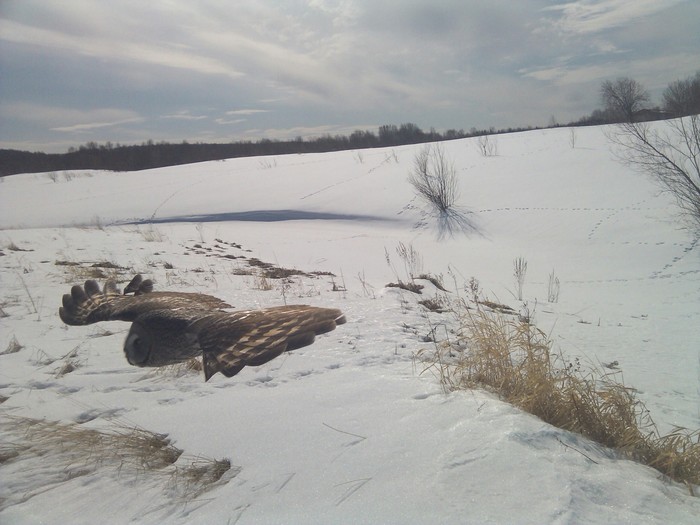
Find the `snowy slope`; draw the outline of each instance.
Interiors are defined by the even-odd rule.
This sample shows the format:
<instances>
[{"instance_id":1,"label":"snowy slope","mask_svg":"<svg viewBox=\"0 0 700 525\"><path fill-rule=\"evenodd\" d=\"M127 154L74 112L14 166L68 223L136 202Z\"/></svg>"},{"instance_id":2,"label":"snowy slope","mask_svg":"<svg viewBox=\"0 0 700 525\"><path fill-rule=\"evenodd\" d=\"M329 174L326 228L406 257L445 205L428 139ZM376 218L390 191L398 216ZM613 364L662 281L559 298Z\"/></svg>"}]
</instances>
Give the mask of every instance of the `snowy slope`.
<instances>
[{"instance_id":1,"label":"snowy slope","mask_svg":"<svg viewBox=\"0 0 700 525\"><path fill-rule=\"evenodd\" d=\"M323 154L238 159L128 173L82 172L9 176L0 183L0 276L2 309L0 351L15 340L24 348L0 356L1 415L37 418L108 430L122 424L168 435L186 454L228 459L241 470L194 500L175 496L161 478L100 465L88 474L48 484L49 473L65 468L56 461L33 462L25 455L0 464L0 520L4 523L97 523L109 516L112 523L671 523L695 523L700 505L684 488L662 480L654 470L620 459L589 441L554 428L479 391L445 394L436 378L416 356L433 326L455 322L448 314L427 314L412 294L383 286L407 274L395 248L401 242L421 253L424 271L442 275L453 296L464 293L463 285L474 276L488 296L518 309L527 307L568 358L594 363L616 361L664 432L675 426L700 428L700 263L698 237L680 227L672 200L646 179L614 161L601 128L578 129L575 149L567 129L498 136L498 156L482 157L475 138L443 143L460 176L462 207L479 232L441 238L436 223L406 180L419 146ZM119 266L122 281L138 271L156 280L158 289L209 292L240 308L300 303L339 307L349 322L307 347L227 379L218 374L207 383L197 374L152 373L128 366L121 349L127 324L65 328L55 314L62 294L84 279L84 267L102 260ZM244 274L252 257L284 267L336 275L298 276L267 291L257 276ZM528 260L523 302L514 299L513 259ZM559 302L547 303L547 281L553 270L562 283ZM8 424L2 424L3 442L21 441ZM70 359L76 370L58 377L56 371Z\"/></svg>"}]
</instances>

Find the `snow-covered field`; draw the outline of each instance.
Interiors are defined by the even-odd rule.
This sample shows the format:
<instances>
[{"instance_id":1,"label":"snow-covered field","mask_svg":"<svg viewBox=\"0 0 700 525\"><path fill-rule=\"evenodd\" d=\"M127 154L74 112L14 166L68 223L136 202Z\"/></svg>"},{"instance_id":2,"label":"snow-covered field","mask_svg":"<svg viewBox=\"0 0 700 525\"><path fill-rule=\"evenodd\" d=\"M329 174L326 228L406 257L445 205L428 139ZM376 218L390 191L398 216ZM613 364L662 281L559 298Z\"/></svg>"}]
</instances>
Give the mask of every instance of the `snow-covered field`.
<instances>
[{"instance_id":1,"label":"snow-covered field","mask_svg":"<svg viewBox=\"0 0 700 525\"><path fill-rule=\"evenodd\" d=\"M454 326L451 314L428 313L417 301L437 294L428 282L422 297L384 286L408 273L396 250L400 242L421 254L423 272L441 275L451 297L468 296L463 287L473 276L489 298L529 312L567 358L595 364L617 361L627 384L636 388L663 433L676 426L700 428L700 238L679 225L672 199L646 178L615 162L601 128L577 129L574 149L567 128L497 136L498 156L482 156L475 138L443 143L459 174L462 206L479 232L444 237L407 180L419 146L323 154L240 159L125 173L93 171L9 176L0 181L0 353L0 368L1 422L0 523L204 523L698 523L700 503L685 487L663 480L656 470L627 461L578 436L554 428L480 391L444 393L438 379L416 358L433 326ZM301 303L341 308L349 321L312 344L228 379L219 374L206 383L198 373L155 372L129 366L122 351L126 322L66 328L56 314L63 294L86 278L90 264L108 262L119 267L101 271L120 275L121 286L137 272L156 280L156 289L207 292L242 308ZM190 497L174 490L171 476L100 461L100 450L87 450L79 473L60 450L40 456L27 449L16 416L109 431L133 427L167 435L185 453L176 464L186 465L193 457L228 458L234 468L206 492ZM306 272L333 272L266 281L251 273L251 258ZM512 261L521 256L528 262L522 301L517 301ZM549 275L560 279L559 302L547 302Z\"/></svg>"}]
</instances>

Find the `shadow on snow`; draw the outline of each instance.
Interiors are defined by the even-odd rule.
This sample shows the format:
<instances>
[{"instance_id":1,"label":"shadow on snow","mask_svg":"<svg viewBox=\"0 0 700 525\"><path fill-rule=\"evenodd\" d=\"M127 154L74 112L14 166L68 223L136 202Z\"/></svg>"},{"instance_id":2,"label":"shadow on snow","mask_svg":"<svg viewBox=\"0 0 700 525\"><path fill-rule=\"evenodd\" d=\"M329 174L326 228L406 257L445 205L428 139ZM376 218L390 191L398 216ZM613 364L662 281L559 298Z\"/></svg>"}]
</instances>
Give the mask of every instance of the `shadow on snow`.
<instances>
[{"instance_id":1,"label":"shadow on snow","mask_svg":"<svg viewBox=\"0 0 700 525\"><path fill-rule=\"evenodd\" d=\"M392 221L392 219L377 216L357 214L348 214L294 210L257 210L242 212L230 212L210 214L194 214L157 218L153 217L146 219L135 220L122 223L123 224L154 224L188 222L218 222L235 221L258 222L274 222L300 220L328 220L351 221Z\"/></svg>"}]
</instances>

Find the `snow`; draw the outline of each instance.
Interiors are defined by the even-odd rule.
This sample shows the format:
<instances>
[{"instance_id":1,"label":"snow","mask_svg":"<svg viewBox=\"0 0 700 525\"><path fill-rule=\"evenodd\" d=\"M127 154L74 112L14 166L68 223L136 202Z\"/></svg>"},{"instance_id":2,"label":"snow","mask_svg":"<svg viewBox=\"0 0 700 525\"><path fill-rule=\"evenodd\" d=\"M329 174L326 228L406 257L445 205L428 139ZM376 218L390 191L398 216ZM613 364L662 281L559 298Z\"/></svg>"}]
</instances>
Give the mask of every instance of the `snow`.
<instances>
[{"instance_id":1,"label":"snow","mask_svg":"<svg viewBox=\"0 0 700 525\"><path fill-rule=\"evenodd\" d=\"M442 276L451 296L466 295L464 284L473 276L490 298L530 312L567 358L597 365L617 360L627 385L635 387L663 433L675 427L700 428L700 238L679 221L673 199L643 176L616 162L601 128L576 129L576 148L571 147L567 128L497 136L498 156L482 156L475 138L442 143L457 170L461 189L460 205L478 231L444 236L407 181L418 146L318 154L235 159L135 172L78 172L6 176L0 184L0 281L1 285L0 352L15 338L24 348L0 356L2 442L21 443L8 416L29 417L108 431L124 425L165 434L190 457L228 458L239 469L195 499L174 496L164 479L100 464L86 475L65 479L52 475L64 468L58 456L14 458L0 463L0 522L9 523L128 523L697 523L700 501L652 469L623 459L586 439L555 428L479 390L447 393L417 354L433 346L425 339L433 326L454 326L452 315L426 312L416 301L437 293L427 282L423 298L385 285L408 273L395 249L400 242L421 254L423 271ZM349 321L313 344L227 379L219 374L205 384L202 375L147 371L129 366L120 347L129 325L117 322L66 328L57 316L61 295L83 280L75 266L55 265L56 261L89 264L106 260L124 268L122 280L138 272L155 279L156 289L207 292L243 309L296 302L341 308ZM296 276L286 287L276 280L269 291L252 275L238 275L249 266L242 257L252 257L284 267L336 275ZM516 301L513 260L521 256L528 262L523 301ZM547 282L552 271L562 282L559 302L547 303ZM61 377L56 371L70 359L79 366Z\"/></svg>"}]
</instances>

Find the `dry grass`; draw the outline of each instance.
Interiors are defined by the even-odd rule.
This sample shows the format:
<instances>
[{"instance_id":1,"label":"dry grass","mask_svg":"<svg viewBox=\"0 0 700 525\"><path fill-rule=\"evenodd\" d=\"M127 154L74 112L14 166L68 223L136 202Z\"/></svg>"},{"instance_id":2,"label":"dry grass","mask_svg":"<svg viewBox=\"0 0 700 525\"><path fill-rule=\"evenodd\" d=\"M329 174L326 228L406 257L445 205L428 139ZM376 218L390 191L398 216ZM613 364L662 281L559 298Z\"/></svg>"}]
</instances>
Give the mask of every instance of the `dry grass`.
<instances>
[{"instance_id":1,"label":"dry grass","mask_svg":"<svg viewBox=\"0 0 700 525\"><path fill-rule=\"evenodd\" d=\"M85 262L78 262L62 260L56 260L53 264L64 268L66 282L72 283L79 282L91 279L100 280L114 280L118 282L122 280L125 274L132 272L132 269L119 266L109 261L101 261L93 263Z\"/></svg>"},{"instance_id":2,"label":"dry grass","mask_svg":"<svg viewBox=\"0 0 700 525\"><path fill-rule=\"evenodd\" d=\"M14 470L13 478L7 477L8 488L11 482L24 488L23 494L12 494L0 500L0 509L28 499L52 486L75 478L109 470L122 477L126 475L140 476L149 473L165 476L162 487L179 500L194 498L216 485L231 468L229 459L217 460L199 457L195 458L184 456L182 450L174 446L167 436L136 428L120 427L110 433L75 425L4 415L0 420L3 439L0 445L0 467L10 467L10 463L21 462ZM235 475L238 471L234 468L231 473Z\"/></svg>"},{"instance_id":3,"label":"dry grass","mask_svg":"<svg viewBox=\"0 0 700 525\"><path fill-rule=\"evenodd\" d=\"M162 233L162 232L153 226L149 225L142 228L137 229L138 232L146 242L162 242L167 238Z\"/></svg>"},{"instance_id":4,"label":"dry grass","mask_svg":"<svg viewBox=\"0 0 700 525\"><path fill-rule=\"evenodd\" d=\"M413 282L405 282L399 279L397 283L389 283L384 286L391 288L397 288L412 292L412 293L421 294L424 287L423 285Z\"/></svg>"},{"instance_id":5,"label":"dry grass","mask_svg":"<svg viewBox=\"0 0 700 525\"><path fill-rule=\"evenodd\" d=\"M159 367L154 369L153 375L158 376L162 376L168 379L186 376L186 375L201 374L203 369L202 361L200 357L195 357L183 362Z\"/></svg>"},{"instance_id":6,"label":"dry grass","mask_svg":"<svg viewBox=\"0 0 700 525\"><path fill-rule=\"evenodd\" d=\"M8 343L8 345L4 351L0 352L0 355L12 354L20 351L25 345L20 344L14 335L13 335L12 339Z\"/></svg>"},{"instance_id":7,"label":"dry grass","mask_svg":"<svg viewBox=\"0 0 700 525\"><path fill-rule=\"evenodd\" d=\"M470 311L465 308L461 314L461 333L459 339L439 348L434 359L434 364L445 387L451 389L485 388L510 403L560 428L580 434L617 451L624 457L635 460L655 468L665 475L690 487L700 484L700 430L693 432L680 428L667 435L661 436L644 404L636 398L634 389L624 386L619 370L607 373L597 369L583 370L579 362L566 362L561 355L552 353L550 339L534 326L514 318L479 308Z\"/></svg>"},{"instance_id":8,"label":"dry grass","mask_svg":"<svg viewBox=\"0 0 700 525\"><path fill-rule=\"evenodd\" d=\"M436 295L435 297L418 301L418 303L424 307L428 310L439 313L443 313L449 310L450 305L448 300L444 297Z\"/></svg>"}]
</instances>

